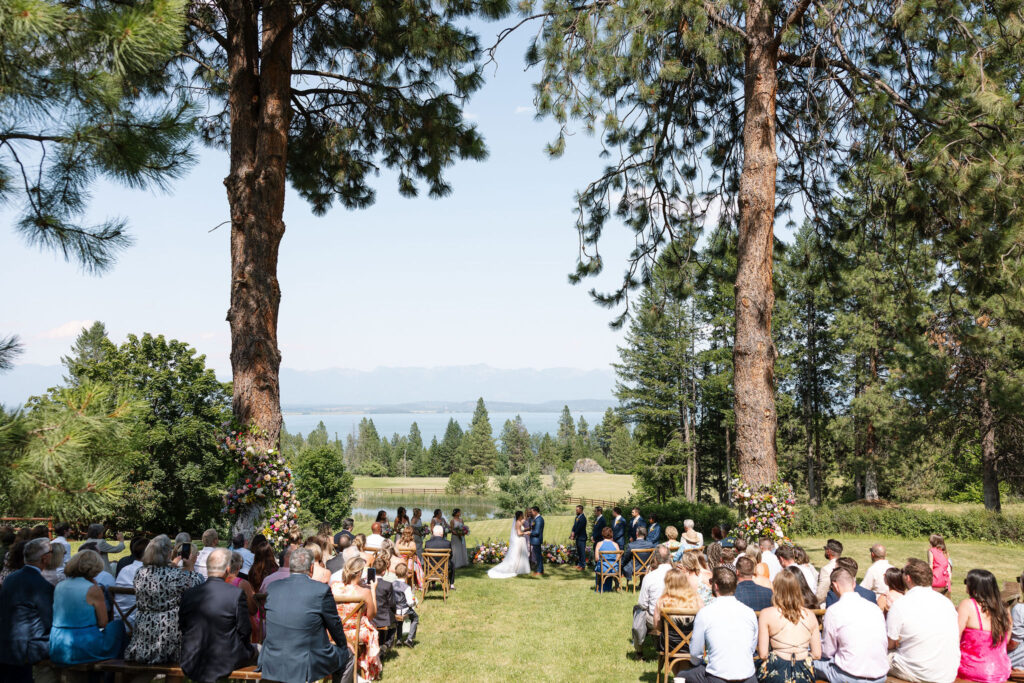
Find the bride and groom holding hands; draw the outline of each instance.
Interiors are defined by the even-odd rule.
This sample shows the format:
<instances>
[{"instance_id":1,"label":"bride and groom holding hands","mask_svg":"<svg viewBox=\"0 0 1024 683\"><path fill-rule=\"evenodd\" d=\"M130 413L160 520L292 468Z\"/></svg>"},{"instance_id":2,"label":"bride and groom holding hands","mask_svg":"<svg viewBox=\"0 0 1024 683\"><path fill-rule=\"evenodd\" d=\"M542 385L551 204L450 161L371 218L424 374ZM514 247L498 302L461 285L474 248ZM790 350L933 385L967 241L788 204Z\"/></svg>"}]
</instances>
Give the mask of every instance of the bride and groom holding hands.
<instances>
[{"instance_id":1,"label":"bride and groom holding hands","mask_svg":"<svg viewBox=\"0 0 1024 683\"><path fill-rule=\"evenodd\" d=\"M488 577L498 579L512 578L521 574L531 573L531 558L536 569L532 574L536 576L543 576L543 555L542 550L544 527L544 520L540 513L539 508L535 506L528 510L529 519L520 511L516 511L510 535L508 550L503 561L488 571Z\"/></svg>"}]
</instances>

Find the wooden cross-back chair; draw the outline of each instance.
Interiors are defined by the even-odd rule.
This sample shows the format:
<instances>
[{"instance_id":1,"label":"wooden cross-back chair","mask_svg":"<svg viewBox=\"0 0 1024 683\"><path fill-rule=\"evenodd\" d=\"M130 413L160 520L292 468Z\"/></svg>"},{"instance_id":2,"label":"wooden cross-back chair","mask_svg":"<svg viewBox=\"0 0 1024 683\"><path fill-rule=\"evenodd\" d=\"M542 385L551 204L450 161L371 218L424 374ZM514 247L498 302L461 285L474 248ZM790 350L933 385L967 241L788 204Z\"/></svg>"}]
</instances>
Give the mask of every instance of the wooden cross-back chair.
<instances>
[{"instance_id":1,"label":"wooden cross-back chair","mask_svg":"<svg viewBox=\"0 0 1024 683\"><path fill-rule=\"evenodd\" d=\"M815 616L819 625L819 627L823 626L823 621L826 610L818 608L811 610Z\"/></svg>"},{"instance_id":2,"label":"wooden cross-back chair","mask_svg":"<svg viewBox=\"0 0 1024 683\"><path fill-rule=\"evenodd\" d=\"M630 584L631 590L635 592L638 582L642 582L644 576L651 571L651 565L655 548L645 549L631 550L634 570L631 577Z\"/></svg>"},{"instance_id":3,"label":"wooden cross-back chair","mask_svg":"<svg viewBox=\"0 0 1024 683\"><path fill-rule=\"evenodd\" d=\"M604 592L605 581L610 578L615 580L616 584L616 590L621 589L622 577L622 556L624 551L620 550L604 550L595 552L595 562L596 572L599 578L599 582L597 588L598 593ZM605 561L610 556L615 557L609 570L605 570Z\"/></svg>"},{"instance_id":4,"label":"wooden cross-back chair","mask_svg":"<svg viewBox=\"0 0 1024 683\"><path fill-rule=\"evenodd\" d=\"M115 613L123 622L126 636L131 637L133 630L129 617L136 609L136 603L127 609L122 608L116 600L116 596L123 595L130 595L134 596L137 593L133 587L115 586L107 587L108 592L115 598L112 602Z\"/></svg>"},{"instance_id":5,"label":"wooden cross-back chair","mask_svg":"<svg viewBox=\"0 0 1024 683\"><path fill-rule=\"evenodd\" d=\"M424 582L421 591L421 599L425 598L425 594L431 584L438 581L442 587L444 601L446 601L450 582L449 578L451 569L451 550L435 551L424 549L423 554Z\"/></svg>"},{"instance_id":6,"label":"wooden cross-back chair","mask_svg":"<svg viewBox=\"0 0 1024 683\"><path fill-rule=\"evenodd\" d=\"M359 604L358 608L349 612L347 615L342 618L342 625L345 632L347 644L354 658L358 661L360 654L360 631L363 617L366 615L366 603L364 599L360 597L335 597L335 604ZM354 625L354 635L350 635L349 631ZM358 664L355 670L358 670Z\"/></svg>"},{"instance_id":7,"label":"wooden cross-back chair","mask_svg":"<svg viewBox=\"0 0 1024 683\"><path fill-rule=\"evenodd\" d=\"M673 680L675 665L690 658L689 646L692 634L692 621L697 613L696 609L665 608L661 612L661 634L663 650L659 658L658 681L668 683ZM669 641L679 637L679 642L672 646Z\"/></svg>"},{"instance_id":8,"label":"wooden cross-back chair","mask_svg":"<svg viewBox=\"0 0 1024 683\"><path fill-rule=\"evenodd\" d=\"M406 583L413 585L417 583L417 578L415 572L413 558L417 557L416 551L405 551L398 553L406 565L408 572L407 579L412 578L411 582L407 580ZM420 588L419 584L414 586L418 589Z\"/></svg>"}]
</instances>

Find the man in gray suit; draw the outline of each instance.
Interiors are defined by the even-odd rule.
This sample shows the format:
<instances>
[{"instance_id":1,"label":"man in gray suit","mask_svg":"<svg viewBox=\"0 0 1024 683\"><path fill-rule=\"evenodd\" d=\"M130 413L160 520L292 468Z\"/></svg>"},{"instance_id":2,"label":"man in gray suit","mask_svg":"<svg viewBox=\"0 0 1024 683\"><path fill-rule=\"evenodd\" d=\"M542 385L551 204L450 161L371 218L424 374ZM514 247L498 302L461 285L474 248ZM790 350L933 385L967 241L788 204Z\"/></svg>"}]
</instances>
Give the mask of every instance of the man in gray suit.
<instances>
[{"instance_id":1,"label":"man in gray suit","mask_svg":"<svg viewBox=\"0 0 1024 683\"><path fill-rule=\"evenodd\" d=\"M343 673L350 681L353 667L346 643L344 631L330 588L325 584L312 580L313 556L309 550L300 548L292 551L289 563L290 577L272 583L267 589L266 610L266 635L259 658L260 670L264 680L285 683L306 683L330 676L336 681L342 680ZM328 638L328 633L335 640L332 644Z\"/></svg>"}]
</instances>

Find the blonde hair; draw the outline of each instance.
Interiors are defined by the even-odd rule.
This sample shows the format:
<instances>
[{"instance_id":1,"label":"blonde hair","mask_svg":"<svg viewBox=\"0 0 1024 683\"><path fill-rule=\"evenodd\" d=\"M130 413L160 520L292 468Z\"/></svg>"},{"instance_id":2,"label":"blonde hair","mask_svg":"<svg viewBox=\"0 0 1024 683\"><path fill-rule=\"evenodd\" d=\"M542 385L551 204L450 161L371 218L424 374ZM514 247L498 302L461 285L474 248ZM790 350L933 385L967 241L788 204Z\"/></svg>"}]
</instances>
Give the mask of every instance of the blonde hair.
<instances>
[{"instance_id":1,"label":"blonde hair","mask_svg":"<svg viewBox=\"0 0 1024 683\"><path fill-rule=\"evenodd\" d=\"M773 592L772 603L780 612L783 618L794 624L800 623L804 615L804 600L803 589L798 577L795 573L784 571L778 573L773 583Z\"/></svg>"},{"instance_id":2,"label":"blonde hair","mask_svg":"<svg viewBox=\"0 0 1024 683\"><path fill-rule=\"evenodd\" d=\"M672 569L665 576L665 589L661 599L664 607L672 608L695 609L699 607L699 596L691 587L684 571L677 569Z\"/></svg>"},{"instance_id":3,"label":"blonde hair","mask_svg":"<svg viewBox=\"0 0 1024 683\"><path fill-rule=\"evenodd\" d=\"M678 563L682 570L695 574L699 574L701 567L698 559L697 558L700 554L699 552L690 550L684 553Z\"/></svg>"},{"instance_id":4,"label":"blonde hair","mask_svg":"<svg viewBox=\"0 0 1024 683\"><path fill-rule=\"evenodd\" d=\"M312 553L314 563L322 563L323 551L320 545L311 540L305 544L304 548Z\"/></svg>"},{"instance_id":5,"label":"blonde hair","mask_svg":"<svg viewBox=\"0 0 1024 683\"><path fill-rule=\"evenodd\" d=\"M401 542L414 542L413 531L412 526L404 526L401 532L402 537L401 538Z\"/></svg>"},{"instance_id":6,"label":"blonde hair","mask_svg":"<svg viewBox=\"0 0 1024 683\"><path fill-rule=\"evenodd\" d=\"M217 531L211 528L206 530L202 535L202 543L204 547L209 547L218 545L219 541L219 536Z\"/></svg>"},{"instance_id":7,"label":"blonde hair","mask_svg":"<svg viewBox=\"0 0 1024 683\"><path fill-rule=\"evenodd\" d=\"M365 534L357 534L352 541L352 545L356 547L359 551L363 551L365 546L366 538Z\"/></svg>"},{"instance_id":8,"label":"blonde hair","mask_svg":"<svg viewBox=\"0 0 1024 683\"><path fill-rule=\"evenodd\" d=\"M342 571L342 583L349 584L355 579L360 578L367 563L362 557L357 556L349 559L345 564Z\"/></svg>"},{"instance_id":9,"label":"blonde hair","mask_svg":"<svg viewBox=\"0 0 1024 683\"><path fill-rule=\"evenodd\" d=\"M95 551L89 549L80 551L70 559L65 568L64 573L67 578L75 578L79 577L91 580L104 570L105 566L101 556Z\"/></svg>"},{"instance_id":10,"label":"blonde hair","mask_svg":"<svg viewBox=\"0 0 1024 683\"><path fill-rule=\"evenodd\" d=\"M396 577L400 579L404 579L407 575L408 571L407 563L401 562L396 565L395 572Z\"/></svg>"},{"instance_id":11,"label":"blonde hair","mask_svg":"<svg viewBox=\"0 0 1024 683\"><path fill-rule=\"evenodd\" d=\"M667 538L671 541L677 541L679 537L679 533L677 527L669 525L665 529L665 534Z\"/></svg>"},{"instance_id":12,"label":"blonde hair","mask_svg":"<svg viewBox=\"0 0 1024 683\"><path fill-rule=\"evenodd\" d=\"M64 546L58 543L53 543L49 546L51 552L47 566L48 570L54 571L60 568L64 563L64 559L65 551Z\"/></svg>"}]
</instances>

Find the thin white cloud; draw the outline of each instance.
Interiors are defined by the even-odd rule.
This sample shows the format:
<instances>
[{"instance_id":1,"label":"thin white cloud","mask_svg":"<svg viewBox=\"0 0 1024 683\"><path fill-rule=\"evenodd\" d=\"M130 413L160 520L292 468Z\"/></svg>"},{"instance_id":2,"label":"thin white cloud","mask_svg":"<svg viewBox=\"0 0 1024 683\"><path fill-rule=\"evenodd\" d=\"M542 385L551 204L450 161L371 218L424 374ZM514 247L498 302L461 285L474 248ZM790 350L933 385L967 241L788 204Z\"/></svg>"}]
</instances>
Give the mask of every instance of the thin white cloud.
<instances>
[{"instance_id":1,"label":"thin white cloud","mask_svg":"<svg viewBox=\"0 0 1024 683\"><path fill-rule=\"evenodd\" d=\"M474 113L468 112L463 113L463 118L470 121L475 121L479 120L479 115Z\"/></svg>"},{"instance_id":2,"label":"thin white cloud","mask_svg":"<svg viewBox=\"0 0 1024 683\"><path fill-rule=\"evenodd\" d=\"M36 339L50 339L55 340L73 338L77 336L83 328L88 328L95 322L92 320L73 320L64 323L58 326L35 335Z\"/></svg>"},{"instance_id":3,"label":"thin white cloud","mask_svg":"<svg viewBox=\"0 0 1024 683\"><path fill-rule=\"evenodd\" d=\"M518 115L526 113L533 113L535 109L531 106L521 106L516 106L514 113Z\"/></svg>"}]
</instances>

